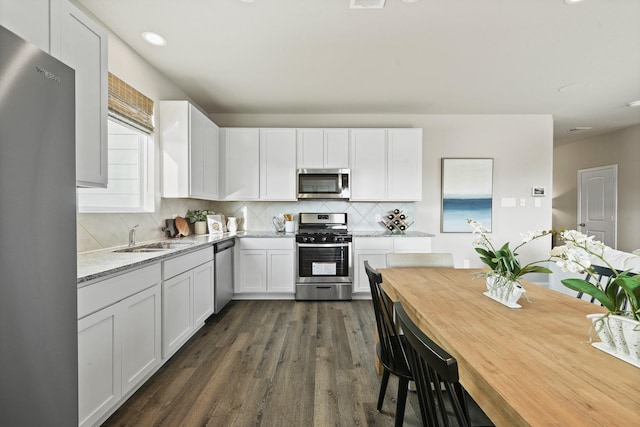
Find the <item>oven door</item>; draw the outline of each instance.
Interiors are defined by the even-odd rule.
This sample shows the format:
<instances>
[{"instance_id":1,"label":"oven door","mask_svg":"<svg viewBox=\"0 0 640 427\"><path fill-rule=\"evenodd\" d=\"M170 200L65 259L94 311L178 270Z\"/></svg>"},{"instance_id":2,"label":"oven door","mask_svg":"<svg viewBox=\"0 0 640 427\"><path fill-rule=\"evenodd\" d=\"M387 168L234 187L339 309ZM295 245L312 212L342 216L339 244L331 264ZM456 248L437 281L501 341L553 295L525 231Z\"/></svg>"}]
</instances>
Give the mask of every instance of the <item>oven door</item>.
<instances>
[{"instance_id":1,"label":"oven door","mask_svg":"<svg viewBox=\"0 0 640 427\"><path fill-rule=\"evenodd\" d=\"M297 258L297 283L352 283L353 269L351 257L351 243L334 243L320 244L314 243L310 244L298 243Z\"/></svg>"}]
</instances>

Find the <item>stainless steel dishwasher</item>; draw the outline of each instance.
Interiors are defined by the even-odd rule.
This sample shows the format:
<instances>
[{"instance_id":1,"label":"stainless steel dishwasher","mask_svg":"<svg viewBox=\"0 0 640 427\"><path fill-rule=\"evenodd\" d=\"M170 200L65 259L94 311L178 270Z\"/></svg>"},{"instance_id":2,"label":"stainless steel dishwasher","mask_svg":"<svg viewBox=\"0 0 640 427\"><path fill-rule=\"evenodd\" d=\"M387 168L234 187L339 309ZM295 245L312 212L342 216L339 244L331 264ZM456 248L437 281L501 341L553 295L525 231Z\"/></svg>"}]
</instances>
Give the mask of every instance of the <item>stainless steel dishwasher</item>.
<instances>
[{"instance_id":1,"label":"stainless steel dishwasher","mask_svg":"<svg viewBox=\"0 0 640 427\"><path fill-rule=\"evenodd\" d=\"M233 255L234 251L235 239L231 239L215 244L214 247L215 255L214 259L215 269L214 300L214 314L219 313L232 299L234 292L234 260Z\"/></svg>"}]
</instances>

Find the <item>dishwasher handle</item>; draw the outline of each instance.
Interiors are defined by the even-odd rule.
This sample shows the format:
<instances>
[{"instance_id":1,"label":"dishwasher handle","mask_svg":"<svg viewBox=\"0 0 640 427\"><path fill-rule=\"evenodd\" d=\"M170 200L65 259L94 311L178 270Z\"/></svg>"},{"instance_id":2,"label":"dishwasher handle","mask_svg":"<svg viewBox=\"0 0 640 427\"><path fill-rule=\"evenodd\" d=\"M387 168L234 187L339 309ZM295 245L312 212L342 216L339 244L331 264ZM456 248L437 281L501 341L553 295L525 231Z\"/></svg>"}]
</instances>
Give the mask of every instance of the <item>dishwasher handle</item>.
<instances>
[{"instance_id":1,"label":"dishwasher handle","mask_svg":"<svg viewBox=\"0 0 640 427\"><path fill-rule=\"evenodd\" d=\"M214 247L214 253L218 253L231 248L235 245L235 239L228 239L230 240L223 241L215 244Z\"/></svg>"}]
</instances>

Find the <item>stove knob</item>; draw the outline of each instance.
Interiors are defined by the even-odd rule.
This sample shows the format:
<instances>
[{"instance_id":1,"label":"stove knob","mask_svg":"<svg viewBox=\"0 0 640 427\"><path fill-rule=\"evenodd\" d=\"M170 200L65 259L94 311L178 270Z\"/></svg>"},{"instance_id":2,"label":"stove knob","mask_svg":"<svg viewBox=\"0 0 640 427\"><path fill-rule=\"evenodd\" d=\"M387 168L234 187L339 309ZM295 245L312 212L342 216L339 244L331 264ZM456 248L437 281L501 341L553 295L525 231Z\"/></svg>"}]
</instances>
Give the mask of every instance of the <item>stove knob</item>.
<instances>
[{"instance_id":1,"label":"stove knob","mask_svg":"<svg viewBox=\"0 0 640 427\"><path fill-rule=\"evenodd\" d=\"M326 242L327 240L327 236L322 236L321 239L322 242Z\"/></svg>"},{"instance_id":2,"label":"stove knob","mask_svg":"<svg viewBox=\"0 0 640 427\"><path fill-rule=\"evenodd\" d=\"M315 240L315 238L311 236L307 237L305 237L305 241L310 242L308 243L313 243Z\"/></svg>"}]
</instances>

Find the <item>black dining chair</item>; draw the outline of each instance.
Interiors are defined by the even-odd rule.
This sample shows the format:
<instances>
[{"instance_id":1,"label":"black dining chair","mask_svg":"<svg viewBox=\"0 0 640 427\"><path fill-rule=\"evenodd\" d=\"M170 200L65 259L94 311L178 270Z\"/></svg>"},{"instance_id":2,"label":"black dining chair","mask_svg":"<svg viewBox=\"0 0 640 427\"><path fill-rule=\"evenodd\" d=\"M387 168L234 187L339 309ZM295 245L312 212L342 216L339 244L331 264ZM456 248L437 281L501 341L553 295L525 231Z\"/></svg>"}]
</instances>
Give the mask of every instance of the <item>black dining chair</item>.
<instances>
[{"instance_id":1,"label":"black dining chair","mask_svg":"<svg viewBox=\"0 0 640 427\"><path fill-rule=\"evenodd\" d=\"M369 265L369 261L364 261L365 270L369 280L379 339L376 349L377 355L383 367L383 372L377 406L378 411L381 411L390 375L395 375L399 378L395 422L395 427L401 427L403 423L409 382L413 380L405 351L405 337L397 333L393 318L392 307L391 303L381 288L382 278L380 273Z\"/></svg>"},{"instance_id":2,"label":"black dining chair","mask_svg":"<svg viewBox=\"0 0 640 427\"><path fill-rule=\"evenodd\" d=\"M423 427L443 426L450 426L452 416L459 426L492 426L493 424L466 392L459 382L458 367L456 359L425 335L411 319L400 302L395 302L394 307L398 325L404 333L407 343L407 353L409 362L416 384ZM469 406L473 406L474 418L478 418L472 425L470 415Z\"/></svg>"}]
</instances>

